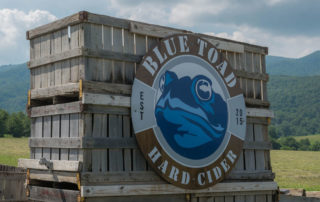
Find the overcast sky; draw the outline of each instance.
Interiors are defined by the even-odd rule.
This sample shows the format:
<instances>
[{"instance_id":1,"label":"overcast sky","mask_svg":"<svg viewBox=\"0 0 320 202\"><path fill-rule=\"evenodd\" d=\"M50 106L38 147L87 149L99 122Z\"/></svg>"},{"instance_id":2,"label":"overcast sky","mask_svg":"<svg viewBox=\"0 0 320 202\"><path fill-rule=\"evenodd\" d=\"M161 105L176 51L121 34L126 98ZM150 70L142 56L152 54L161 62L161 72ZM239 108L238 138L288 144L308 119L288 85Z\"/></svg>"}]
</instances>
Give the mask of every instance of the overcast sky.
<instances>
[{"instance_id":1,"label":"overcast sky","mask_svg":"<svg viewBox=\"0 0 320 202\"><path fill-rule=\"evenodd\" d=\"M135 20L190 30L194 32L212 34L218 36L265 46L269 46L269 54L272 55L297 58L301 57L320 49L320 0L175 0L63 0L0 0L0 65L22 63L28 61L29 55L29 44L25 36L26 31L33 28L72 14L82 10L86 10L90 12Z\"/></svg>"}]
</instances>

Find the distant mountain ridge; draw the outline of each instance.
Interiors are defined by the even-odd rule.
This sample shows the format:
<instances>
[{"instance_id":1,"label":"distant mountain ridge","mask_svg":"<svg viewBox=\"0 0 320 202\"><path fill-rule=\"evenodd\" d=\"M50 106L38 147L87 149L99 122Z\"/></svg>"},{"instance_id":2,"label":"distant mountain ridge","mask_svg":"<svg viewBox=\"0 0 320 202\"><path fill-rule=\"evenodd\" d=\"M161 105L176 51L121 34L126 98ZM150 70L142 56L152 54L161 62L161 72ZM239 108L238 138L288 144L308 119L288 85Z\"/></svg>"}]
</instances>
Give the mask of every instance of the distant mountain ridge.
<instances>
[{"instance_id":1,"label":"distant mountain ridge","mask_svg":"<svg viewBox=\"0 0 320 202\"><path fill-rule=\"evenodd\" d=\"M29 71L26 62L22 64L12 65L6 65L0 66L0 109L4 109L9 112L25 111L25 107L27 102L27 92L29 88L30 78ZM270 75L271 79L269 83L270 88L268 88L270 94L272 94L273 88L271 86L273 86L271 82L275 82L274 85L281 85L278 87L285 90L284 82L277 83L278 80L282 80L284 79L279 77L271 78L275 75L300 76L307 76L320 75L320 51L316 51L316 52L304 57L296 59L286 58L274 56L267 56L266 61L267 67L267 71ZM276 97L271 96L270 99L271 104L275 101ZM291 78L300 83L304 81L301 80L297 80L297 78ZM270 105L274 107L273 108L277 109L276 105ZM287 81L291 79L289 77L285 79ZM317 82L317 79L313 80Z\"/></svg>"},{"instance_id":2,"label":"distant mountain ridge","mask_svg":"<svg viewBox=\"0 0 320 202\"><path fill-rule=\"evenodd\" d=\"M271 75L276 75L297 76L311 76L320 75L320 51L316 51L304 57L295 59L296 58L287 58L275 56L266 56L267 73Z\"/></svg>"}]
</instances>

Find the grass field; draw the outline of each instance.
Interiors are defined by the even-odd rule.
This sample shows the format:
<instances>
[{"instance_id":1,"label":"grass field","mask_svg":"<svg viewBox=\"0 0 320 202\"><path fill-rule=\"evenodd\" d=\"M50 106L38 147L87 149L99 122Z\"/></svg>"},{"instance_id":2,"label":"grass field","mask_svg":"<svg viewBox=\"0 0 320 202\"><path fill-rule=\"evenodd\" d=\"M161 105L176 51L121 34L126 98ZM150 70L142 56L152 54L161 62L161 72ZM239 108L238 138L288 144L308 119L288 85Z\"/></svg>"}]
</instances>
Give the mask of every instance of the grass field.
<instances>
[{"instance_id":1,"label":"grass field","mask_svg":"<svg viewBox=\"0 0 320 202\"><path fill-rule=\"evenodd\" d=\"M309 191L320 191L320 152L302 151L295 151L273 150L271 153L271 159L273 171L276 173L276 180L281 188L303 188ZM8 137L4 138L0 138L0 164L4 164L9 165L16 166L19 158L29 158L28 138L13 138Z\"/></svg>"},{"instance_id":2,"label":"grass field","mask_svg":"<svg viewBox=\"0 0 320 202\"><path fill-rule=\"evenodd\" d=\"M297 141L300 141L302 139L307 139L305 138L309 139L309 140L311 144L317 141L319 141L320 143L320 134L315 135L302 136L298 136L294 137Z\"/></svg>"},{"instance_id":3,"label":"grass field","mask_svg":"<svg viewBox=\"0 0 320 202\"><path fill-rule=\"evenodd\" d=\"M0 138L0 164L10 165L13 166L17 166L18 159L21 158L28 158L30 157L28 143L28 138L21 138L3 137L5 138Z\"/></svg>"},{"instance_id":4,"label":"grass field","mask_svg":"<svg viewBox=\"0 0 320 202\"><path fill-rule=\"evenodd\" d=\"M303 188L309 191L320 191L320 152L304 151L294 151L276 150L272 150L271 153L271 159L273 171L276 173L276 181L281 188Z\"/></svg>"}]
</instances>

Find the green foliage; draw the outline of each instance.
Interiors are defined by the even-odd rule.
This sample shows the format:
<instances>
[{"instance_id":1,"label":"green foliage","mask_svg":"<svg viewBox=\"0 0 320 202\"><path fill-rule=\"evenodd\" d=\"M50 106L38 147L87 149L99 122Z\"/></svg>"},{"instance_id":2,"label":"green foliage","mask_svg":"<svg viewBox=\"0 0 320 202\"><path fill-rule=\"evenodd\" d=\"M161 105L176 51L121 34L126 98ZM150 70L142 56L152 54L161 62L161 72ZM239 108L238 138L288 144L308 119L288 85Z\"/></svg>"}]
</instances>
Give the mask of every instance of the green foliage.
<instances>
[{"instance_id":1,"label":"green foliage","mask_svg":"<svg viewBox=\"0 0 320 202\"><path fill-rule=\"evenodd\" d=\"M0 109L0 137L3 137L7 132L6 122L8 118L9 114L5 111Z\"/></svg>"},{"instance_id":2,"label":"green foliage","mask_svg":"<svg viewBox=\"0 0 320 202\"><path fill-rule=\"evenodd\" d=\"M311 145L311 150L316 151L320 151L320 142L318 141L317 141Z\"/></svg>"},{"instance_id":3,"label":"green foliage","mask_svg":"<svg viewBox=\"0 0 320 202\"><path fill-rule=\"evenodd\" d=\"M0 109L0 137L2 137L6 134L10 134L14 137L21 137L25 136L26 137L30 135L30 120L25 114L21 112L9 114L5 111Z\"/></svg>"},{"instance_id":4,"label":"green foliage","mask_svg":"<svg viewBox=\"0 0 320 202\"><path fill-rule=\"evenodd\" d=\"M279 149L284 150L292 150L311 151L320 151L320 141L317 141L310 143L310 140L307 138L301 139L298 141L293 137L281 137L283 138L275 139L271 139L272 149L279 150Z\"/></svg>"},{"instance_id":5,"label":"green foliage","mask_svg":"<svg viewBox=\"0 0 320 202\"><path fill-rule=\"evenodd\" d=\"M10 113L15 112L24 111L27 101L27 93L29 86L30 73L27 67L26 63L23 64L13 65L0 66L0 104L0 109L4 109Z\"/></svg>"},{"instance_id":6,"label":"green foliage","mask_svg":"<svg viewBox=\"0 0 320 202\"><path fill-rule=\"evenodd\" d=\"M268 91L271 107L275 114L275 117L272 121L269 134L272 138L286 137L291 136L301 136L320 133L320 109L320 95L319 91L320 87L320 76L304 77L276 76L271 76L268 85Z\"/></svg>"}]
</instances>

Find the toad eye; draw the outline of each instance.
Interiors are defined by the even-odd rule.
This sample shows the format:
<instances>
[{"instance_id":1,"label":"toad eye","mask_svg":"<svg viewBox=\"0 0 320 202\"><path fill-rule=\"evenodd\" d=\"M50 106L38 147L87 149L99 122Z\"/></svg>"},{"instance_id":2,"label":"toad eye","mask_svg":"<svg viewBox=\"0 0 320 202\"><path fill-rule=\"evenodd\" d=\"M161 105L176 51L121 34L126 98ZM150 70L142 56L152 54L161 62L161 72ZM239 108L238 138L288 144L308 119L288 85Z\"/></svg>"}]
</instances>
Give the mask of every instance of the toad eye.
<instances>
[{"instance_id":1,"label":"toad eye","mask_svg":"<svg viewBox=\"0 0 320 202\"><path fill-rule=\"evenodd\" d=\"M202 79L198 80L195 86L195 90L198 97L200 99L204 101L207 101L211 99L212 95L212 89L211 85L209 81L205 79Z\"/></svg>"},{"instance_id":2,"label":"toad eye","mask_svg":"<svg viewBox=\"0 0 320 202\"><path fill-rule=\"evenodd\" d=\"M163 92L165 85L165 74L163 74L160 79L159 82L159 87L161 92Z\"/></svg>"}]
</instances>

